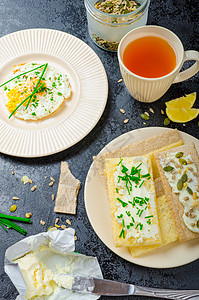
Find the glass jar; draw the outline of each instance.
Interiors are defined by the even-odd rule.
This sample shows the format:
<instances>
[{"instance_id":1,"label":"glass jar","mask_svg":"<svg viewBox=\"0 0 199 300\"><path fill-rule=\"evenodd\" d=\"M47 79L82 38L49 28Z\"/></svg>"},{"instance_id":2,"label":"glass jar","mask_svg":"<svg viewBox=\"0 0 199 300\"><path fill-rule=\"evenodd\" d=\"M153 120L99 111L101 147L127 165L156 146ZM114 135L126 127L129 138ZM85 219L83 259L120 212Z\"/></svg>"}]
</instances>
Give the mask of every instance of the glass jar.
<instances>
[{"instance_id":1,"label":"glass jar","mask_svg":"<svg viewBox=\"0 0 199 300\"><path fill-rule=\"evenodd\" d=\"M90 36L94 43L98 45L99 47L109 51L113 51L113 52L117 51L118 46L120 41L125 34L131 30L137 27L145 25L147 24L148 10L150 0L140 0L136 1L141 5L134 11L126 14L118 15L114 15L107 13L105 13L96 8L95 5L99 0L84 0L85 5L87 13L88 29Z\"/></svg>"}]
</instances>

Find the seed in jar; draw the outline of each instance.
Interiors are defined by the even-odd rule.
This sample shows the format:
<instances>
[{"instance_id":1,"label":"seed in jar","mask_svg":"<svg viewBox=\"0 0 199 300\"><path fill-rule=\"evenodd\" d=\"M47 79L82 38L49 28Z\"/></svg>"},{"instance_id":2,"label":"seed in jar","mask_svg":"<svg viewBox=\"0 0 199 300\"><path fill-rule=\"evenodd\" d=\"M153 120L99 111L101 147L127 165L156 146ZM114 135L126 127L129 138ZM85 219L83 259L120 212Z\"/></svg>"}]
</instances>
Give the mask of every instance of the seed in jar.
<instances>
[{"instance_id":1,"label":"seed in jar","mask_svg":"<svg viewBox=\"0 0 199 300\"><path fill-rule=\"evenodd\" d=\"M197 198L197 193L195 191L193 194L193 199L196 200Z\"/></svg>"},{"instance_id":2,"label":"seed in jar","mask_svg":"<svg viewBox=\"0 0 199 300\"><path fill-rule=\"evenodd\" d=\"M118 0L106 0L104 1L98 1L95 3L95 7L101 11L105 13L116 15L122 15L135 11L140 5L139 3L131 0L121 0L118 6Z\"/></svg>"},{"instance_id":3,"label":"seed in jar","mask_svg":"<svg viewBox=\"0 0 199 300\"><path fill-rule=\"evenodd\" d=\"M185 198L184 196L184 201L188 201L189 199L189 197L187 195Z\"/></svg>"},{"instance_id":4,"label":"seed in jar","mask_svg":"<svg viewBox=\"0 0 199 300\"><path fill-rule=\"evenodd\" d=\"M197 222L197 228L199 228L199 219Z\"/></svg>"},{"instance_id":5,"label":"seed in jar","mask_svg":"<svg viewBox=\"0 0 199 300\"><path fill-rule=\"evenodd\" d=\"M179 158L179 162L183 165L187 165L187 161L185 159L181 158Z\"/></svg>"},{"instance_id":6,"label":"seed in jar","mask_svg":"<svg viewBox=\"0 0 199 300\"><path fill-rule=\"evenodd\" d=\"M178 153L177 152L175 156L176 158L180 158L185 154L183 152L179 152Z\"/></svg>"},{"instance_id":7,"label":"seed in jar","mask_svg":"<svg viewBox=\"0 0 199 300\"><path fill-rule=\"evenodd\" d=\"M190 223L191 228L192 227L195 227L196 224L194 223Z\"/></svg>"},{"instance_id":8,"label":"seed in jar","mask_svg":"<svg viewBox=\"0 0 199 300\"><path fill-rule=\"evenodd\" d=\"M178 190L182 190L183 186L183 182L181 178L180 180L178 180L177 184L177 188Z\"/></svg>"},{"instance_id":9,"label":"seed in jar","mask_svg":"<svg viewBox=\"0 0 199 300\"><path fill-rule=\"evenodd\" d=\"M197 176L197 173L195 172L192 173L194 174L192 175Z\"/></svg>"},{"instance_id":10,"label":"seed in jar","mask_svg":"<svg viewBox=\"0 0 199 300\"><path fill-rule=\"evenodd\" d=\"M193 202L193 207L197 207L198 203L198 199L195 199Z\"/></svg>"},{"instance_id":11,"label":"seed in jar","mask_svg":"<svg viewBox=\"0 0 199 300\"><path fill-rule=\"evenodd\" d=\"M193 168L192 167L188 167L188 170L192 172L193 172Z\"/></svg>"},{"instance_id":12,"label":"seed in jar","mask_svg":"<svg viewBox=\"0 0 199 300\"><path fill-rule=\"evenodd\" d=\"M174 168L171 166L167 166L162 169L166 172L171 172Z\"/></svg>"},{"instance_id":13,"label":"seed in jar","mask_svg":"<svg viewBox=\"0 0 199 300\"><path fill-rule=\"evenodd\" d=\"M187 192L191 195L193 195L193 192L191 188L189 187L187 187Z\"/></svg>"}]
</instances>

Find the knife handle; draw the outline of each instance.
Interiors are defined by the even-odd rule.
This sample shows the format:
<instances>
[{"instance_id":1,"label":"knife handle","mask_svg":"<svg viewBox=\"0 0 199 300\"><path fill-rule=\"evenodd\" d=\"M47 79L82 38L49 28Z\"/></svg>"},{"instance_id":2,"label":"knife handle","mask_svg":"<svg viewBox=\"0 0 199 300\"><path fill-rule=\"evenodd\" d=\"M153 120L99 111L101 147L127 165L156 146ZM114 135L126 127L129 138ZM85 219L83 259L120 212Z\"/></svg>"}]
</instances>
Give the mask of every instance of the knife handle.
<instances>
[{"instance_id":1,"label":"knife handle","mask_svg":"<svg viewBox=\"0 0 199 300\"><path fill-rule=\"evenodd\" d=\"M134 286L134 295L146 296L151 297L161 298L172 299L180 299L184 300L195 298L196 299L194 300L199 299L199 291L199 290L180 290L164 289L152 288L146 287ZM196 298L194 297L198 297L198 298Z\"/></svg>"}]
</instances>

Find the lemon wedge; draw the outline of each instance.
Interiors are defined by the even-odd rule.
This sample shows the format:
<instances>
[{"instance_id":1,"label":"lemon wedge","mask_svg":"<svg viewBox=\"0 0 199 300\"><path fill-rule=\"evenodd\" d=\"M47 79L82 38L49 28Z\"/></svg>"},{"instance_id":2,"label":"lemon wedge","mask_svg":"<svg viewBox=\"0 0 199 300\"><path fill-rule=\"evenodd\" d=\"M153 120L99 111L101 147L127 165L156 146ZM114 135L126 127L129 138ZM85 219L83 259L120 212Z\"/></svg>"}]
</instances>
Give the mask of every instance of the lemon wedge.
<instances>
[{"instance_id":1,"label":"lemon wedge","mask_svg":"<svg viewBox=\"0 0 199 300\"><path fill-rule=\"evenodd\" d=\"M192 108L193 105L196 99L196 92L194 92L192 93L179 98L177 98L173 100L169 101L165 103L168 108L184 109L188 109Z\"/></svg>"},{"instance_id":2,"label":"lemon wedge","mask_svg":"<svg viewBox=\"0 0 199 300\"><path fill-rule=\"evenodd\" d=\"M180 123L184 123L192 120L197 117L199 113L199 109L191 108L187 109L183 108L177 108L167 107L166 109L166 113L169 119L174 122Z\"/></svg>"}]
</instances>

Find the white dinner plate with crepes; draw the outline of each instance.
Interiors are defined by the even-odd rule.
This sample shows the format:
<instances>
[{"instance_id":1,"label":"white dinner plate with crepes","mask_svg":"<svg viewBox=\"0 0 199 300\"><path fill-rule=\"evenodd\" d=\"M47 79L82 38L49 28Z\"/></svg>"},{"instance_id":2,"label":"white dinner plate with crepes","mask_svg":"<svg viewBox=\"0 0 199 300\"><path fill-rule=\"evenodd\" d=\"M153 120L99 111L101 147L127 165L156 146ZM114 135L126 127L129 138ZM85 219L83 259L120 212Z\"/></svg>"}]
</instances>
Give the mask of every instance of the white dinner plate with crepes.
<instances>
[{"instance_id":1,"label":"white dinner plate with crepes","mask_svg":"<svg viewBox=\"0 0 199 300\"><path fill-rule=\"evenodd\" d=\"M85 204L88 217L94 230L103 243L116 254L130 262L147 267L160 268L168 268L181 266L191 262L199 258L199 238L182 243L177 241L166 246L155 250L145 255L135 258L130 255L130 253L126 247L115 247L113 243L112 232L112 225L109 204L107 197L105 188L102 183L94 164L92 164L86 178L85 189ZM142 128L128 132L116 138L103 148L100 154L114 150L122 147L148 138L172 129L157 127L150 127L148 128ZM199 154L199 140L183 132L180 132L181 137L185 144L192 142L194 142Z\"/></svg>"},{"instance_id":2,"label":"white dinner plate with crepes","mask_svg":"<svg viewBox=\"0 0 199 300\"><path fill-rule=\"evenodd\" d=\"M13 117L9 119L9 114L1 94L0 109L0 152L14 156L27 157L38 157L53 154L68 148L74 145L87 135L93 128L100 118L103 112L107 101L108 89L108 83L106 73L102 63L94 51L85 43L72 35L59 31L47 29L30 29L16 32L0 38L0 84L4 83L8 78L14 65L28 62L45 63L47 62L63 73L67 74L72 88L72 95L70 101L67 101L67 105L63 104L57 111L48 117L37 121L26 121Z\"/></svg>"}]
</instances>

